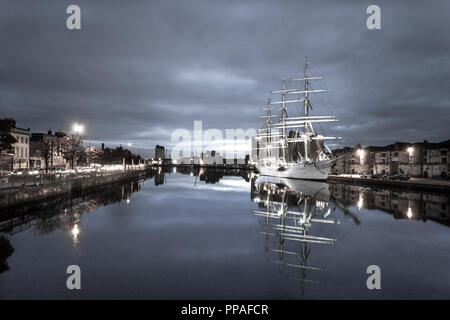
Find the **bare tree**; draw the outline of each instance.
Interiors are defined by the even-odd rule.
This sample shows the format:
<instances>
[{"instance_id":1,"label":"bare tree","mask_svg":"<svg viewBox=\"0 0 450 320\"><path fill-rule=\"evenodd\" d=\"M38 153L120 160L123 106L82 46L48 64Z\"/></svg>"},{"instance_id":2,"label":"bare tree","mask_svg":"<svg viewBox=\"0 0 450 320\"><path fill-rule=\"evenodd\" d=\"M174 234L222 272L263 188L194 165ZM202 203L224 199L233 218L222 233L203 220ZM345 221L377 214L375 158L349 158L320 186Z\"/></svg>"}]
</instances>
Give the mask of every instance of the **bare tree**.
<instances>
[{"instance_id":1,"label":"bare tree","mask_svg":"<svg viewBox=\"0 0 450 320\"><path fill-rule=\"evenodd\" d=\"M74 162L81 160L85 157L85 154L84 149L82 145L83 141L79 135L70 134L65 137L64 138L62 145L62 153L65 159L70 162L71 168L72 170L74 166Z\"/></svg>"},{"instance_id":2,"label":"bare tree","mask_svg":"<svg viewBox=\"0 0 450 320\"><path fill-rule=\"evenodd\" d=\"M44 139L41 141L33 141L31 144L31 149L32 147L31 153L32 153L44 159L45 167L45 172L48 173L49 163L50 159L52 159L55 147L55 145L53 141L53 139Z\"/></svg>"}]
</instances>

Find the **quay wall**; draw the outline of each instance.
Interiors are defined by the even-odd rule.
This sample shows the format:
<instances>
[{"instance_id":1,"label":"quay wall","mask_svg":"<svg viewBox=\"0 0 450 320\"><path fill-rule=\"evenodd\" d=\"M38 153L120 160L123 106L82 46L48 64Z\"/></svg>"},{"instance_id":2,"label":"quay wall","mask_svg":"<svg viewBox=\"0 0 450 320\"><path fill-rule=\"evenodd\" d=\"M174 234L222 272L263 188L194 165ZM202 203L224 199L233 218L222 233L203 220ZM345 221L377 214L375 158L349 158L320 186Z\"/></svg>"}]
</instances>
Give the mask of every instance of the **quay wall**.
<instances>
[{"instance_id":1,"label":"quay wall","mask_svg":"<svg viewBox=\"0 0 450 320\"><path fill-rule=\"evenodd\" d=\"M52 184L31 186L25 186L2 190L0 190L0 209L32 202L40 201L47 198L57 197L62 195L77 196L81 195L101 186L119 182L133 181L137 179L144 178L148 175L151 169L147 168L141 170L118 172L106 175L87 177L84 176L79 178L66 179L62 181L58 181Z\"/></svg>"},{"instance_id":2,"label":"quay wall","mask_svg":"<svg viewBox=\"0 0 450 320\"><path fill-rule=\"evenodd\" d=\"M371 179L350 177L336 176L329 175L326 182L333 183L338 183L354 185L367 187L384 188L413 191L422 192L427 192L450 193L450 183L437 183L427 182L425 179L421 181L407 181L385 180Z\"/></svg>"}]
</instances>

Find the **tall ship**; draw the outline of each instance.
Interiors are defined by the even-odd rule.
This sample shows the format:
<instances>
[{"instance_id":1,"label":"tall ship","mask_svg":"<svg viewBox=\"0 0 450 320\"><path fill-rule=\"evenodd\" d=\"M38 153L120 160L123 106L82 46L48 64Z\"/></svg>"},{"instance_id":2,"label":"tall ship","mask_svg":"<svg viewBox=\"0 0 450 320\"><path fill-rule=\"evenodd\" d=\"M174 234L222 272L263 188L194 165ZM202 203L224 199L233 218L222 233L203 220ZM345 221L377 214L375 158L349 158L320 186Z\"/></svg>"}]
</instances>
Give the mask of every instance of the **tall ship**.
<instances>
[{"instance_id":1,"label":"tall ship","mask_svg":"<svg viewBox=\"0 0 450 320\"><path fill-rule=\"evenodd\" d=\"M327 89L312 89L311 81L323 79L323 76L309 76L309 62L306 58L304 65L304 77L297 78L283 79L281 90L270 91L267 106L264 110L268 113L260 118L266 118L265 123L256 136L252 147L256 150L256 167L261 175L283 178L291 178L313 180L326 180L336 159L331 159L331 149L325 144L325 140L340 139L340 137L327 136L316 131L312 124L338 121L334 115L313 115L310 94L327 92ZM292 116L288 116L288 105L297 106L297 113ZM271 99L275 95L277 99ZM298 109L300 104L300 113Z\"/></svg>"}]
</instances>

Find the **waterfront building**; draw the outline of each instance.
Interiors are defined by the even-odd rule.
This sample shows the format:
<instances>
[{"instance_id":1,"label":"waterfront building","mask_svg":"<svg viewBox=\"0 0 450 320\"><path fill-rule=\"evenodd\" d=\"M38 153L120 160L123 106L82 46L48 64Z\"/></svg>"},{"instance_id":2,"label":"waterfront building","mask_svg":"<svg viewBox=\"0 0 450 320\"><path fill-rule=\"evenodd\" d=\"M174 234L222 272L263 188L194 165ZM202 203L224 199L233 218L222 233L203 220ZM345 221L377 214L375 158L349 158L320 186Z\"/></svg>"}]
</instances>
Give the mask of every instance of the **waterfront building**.
<instances>
[{"instance_id":1,"label":"waterfront building","mask_svg":"<svg viewBox=\"0 0 450 320\"><path fill-rule=\"evenodd\" d=\"M214 151L216 150L209 150L205 152L203 152L201 153L201 157L200 164L203 165L211 165L224 164L224 158L219 154L221 153Z\"/></svg>"},{"instance_id":2,"label":"waterfront building","mask_svg":"<svg viewBox=\"0 0 450 320\"><path fill-rule=\"evenodd\" d=\"M164 160L165 158L165 147L163 146L157 145L155 148L155 160Z\"/></svg>"},{"instance_id":3,"label":"waterfront building","mask_svg":"<svg viewBox=\"0 0 450 320\"><path fill-rule=\"evenodd\" d=\"M32 133L30 141L30 168L39 169L45 169L45 157L48 157L48 168L52 169L53 168L65 169L67 166L67 162L63 155L63 139L67 135L63 132L58 131L53 134L50 129L47 134L43 133ZM47 152L47 156L43 154ZM42 148L44 144L46 147Z\"/></svg>"},{"instance_id":4,"label":"waterfront building","mask_svg":"<svg viewBox=\"0 0 450 320\"><path fill-rule=\"evenodd\" d=\"M85 149L86 157L86 161L87 165L96 164L101 164L102 160L103 152L104 148L104 144L102 144L102 149L99 149L94 146L90 146Z\"/></svg>"},{"instance_id":5,"label":"waterfront building","mask_svg":"<svg viewBox=\"0 0 450 320\"><path fill-rule=\"evenodd\" d=\"M16 120L11 118L6 119L11 122L11 128L9 132L17 141L16 143L12 144L13 162L13 166L12 164L13 169L24 169L29 168L29 151L30 129L25 129L16 127Z\"/></svg>"},{"instance_id":6,"label":"waterfront building","mask_svg":"<svg viewBox=\"0 0 450 320\"><path fill-rule=\"evenodd\" d=\"M422 151L421 156L421 172L422 176L427 177L434 177L449 178L450 172L450 163L449 159L450 155L450 140L449 140L438 143L430 143L426 141L420 143Z\"/></svg>"},{"instance_id":7,"label":"waterfront building","mask_svg":"<svg viewBox=\"0 0 450 320\"><path fill-rule=\"evenodd\" d=\"M337 160L332 173L347 174L384 174L388 175L401 174L406 174L415 177L448 178L450 170L449 159L450 140L437 143L430 143L426 141L413 143L398 142L385 146L374 146L336 149L332 152L334 157L342 157Z\"/></svg>"}]
</instances>

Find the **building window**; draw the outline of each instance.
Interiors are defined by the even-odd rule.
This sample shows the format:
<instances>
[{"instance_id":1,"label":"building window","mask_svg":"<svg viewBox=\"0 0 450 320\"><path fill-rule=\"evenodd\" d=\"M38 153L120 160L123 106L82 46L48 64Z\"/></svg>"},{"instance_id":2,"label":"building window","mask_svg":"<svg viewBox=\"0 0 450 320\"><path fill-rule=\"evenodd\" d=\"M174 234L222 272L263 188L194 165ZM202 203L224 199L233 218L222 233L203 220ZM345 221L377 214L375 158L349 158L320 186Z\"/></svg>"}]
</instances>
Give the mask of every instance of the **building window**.
<instances>
[{"instance_id":1,"label":"building window","mask_svg":"<svg viewBox=\"0 0 450 320\"><path fill-rule=\"evenodd\" d=\"M20 148L20 157L23 157L23 148Z\"/></svg>"},{"instance_id":2,"label":"building window","mask_svg":"<svg viewBox=\"0 0 450 320\"><path fill-rule=\"evenodd\" d=\"M28 138L25 138L25 143L28 144Z\"/></svg>"},{"instance_id":3,"label":"building window","mask_svg":"<svg viewBox=\"0 0 450 320\"><path fill-rule=\"evenodd\" d=\"M382 157L386 157L386 153L382 153L381 155Z\"/></svg>"},{"instance_id":4,"label":"building window","mask_svg":"<svg viewBox=\"0 0 450 320\"><path fill-rule=\"evenodd\" d=\"M447 158L442 158L442 163L447 163Z\"/></svg>"},{"instance_id":5,"label":"building window","mask_svg":"<svg viewBox=\"0 0 450 320\"><path fill-rule=\"evenodd\" d=\"M28 156L28 151L29 150L25 149L25 158L29 157Z\"/></svg>"},{"instance_id":6,"label":"building window","mask_svg":"<svg viewBox=\"0 0 450 320\"><path fill-rule=\"evenodd\" d=\"M23 145L24 142L24 138L22 136L20 140Z\"/></svg>"},{"instance_id":7,"label":"building window","mask_svg":"<svg viewBox=\"0 0 450 320\"><path fill-rule=\"evenodd\" d=\"M447 155L447 150L441 150L441 155Z\"/></svg>"},{"instance_id":8,"label":"building window","mask_svg":"<svg viewBox=\"0 0 450 320\"><path fill-rule=\"evenodd\" d=\"M394 152L394 157L398 157L398 152Z\"/></svg>"}]
</instances>

